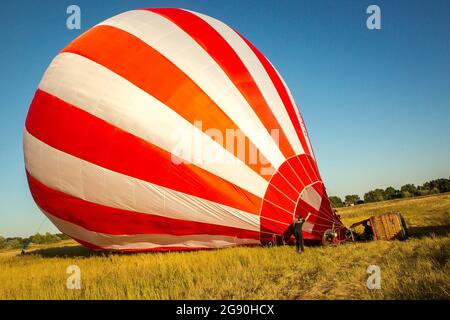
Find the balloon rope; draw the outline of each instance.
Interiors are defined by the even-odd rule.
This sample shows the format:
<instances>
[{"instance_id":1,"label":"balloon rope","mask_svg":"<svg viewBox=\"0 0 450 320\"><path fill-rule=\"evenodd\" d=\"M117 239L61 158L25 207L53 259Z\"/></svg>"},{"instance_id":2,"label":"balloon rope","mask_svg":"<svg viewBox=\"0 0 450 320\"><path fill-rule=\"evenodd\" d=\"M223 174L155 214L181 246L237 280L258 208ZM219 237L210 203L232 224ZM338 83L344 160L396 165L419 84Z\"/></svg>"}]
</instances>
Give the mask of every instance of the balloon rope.
<instances>
[{"instance_id":1,"label":"balloon rope","mask_svg":"<svg viewBox=\"0 0 450 320\"><path fill-rule=\"evenodd\" d=\"M324 220L326 220L330 222L339 224L343 226L342 224L337 221L339 220L331 219L327 218L327 217L325 214L325 212L319 210L318 213L323 213L324 215L322 216L318 216L320 215L314 213L310 214L319 217ZM290 214L292 214L293 213L265 199L264 201L266 201L271 204ZM290 224L286 223L277 220L271 219L270 220L280 223L288 225ZM270 218L262 217L268 219ZM326 226L324 225L323 225L321 226Z\"/></svg>"},{"instance_id":2,"label":"balloon rope","mask_svg":"<svg viewBox=\"0 0 450 320\"><path fill-rule=\"evenodd\" d=\"M278 172L281 176L294 190L300 194L301 192L296 189L289 181L289 180L285 178L283 174L279 171Z\"/></svg>"},{"instance_id":3,"label":"balloon rope","mask_svg":"<svg viewBox=\"0 0 450 320\"><path fill-rule=\"evenodd\" d=\"M313 180L306 169L303 165L298 157L295 157L298 162L301 166L311 182L309 185L304 184L303 182L292 167L289 162L287 162L289 166L301 183L302 183L306 186L308 186L319 181L320 181L318 176L317 176L315 172L314 167L311 163L310 159L307 156L306 158L310 167L310 168L316 177L315 178L316 182L312 182ZM345 227L339 220L336 216L331 213L324 211L319 209L318 212L323 214L323 219L328 221L330 222L334 222L340 225L345 228ZM283 179L297 191L285 177L279 172ZM331 219L324 218L327 217Z\"/></svg>"},{"instance_id":4,"label":"balloon rope","mask_svg":"<svg viewBox=\"0 0 450 320\"><path fill-rule=\"evenodd\" d=\"M46 222L47 218L44 214L44 216L43 219L39 226L35 232L34 234L37 234L40 230L45 222ZM25 242L22 248L22 252L25 252L26 248L25 247L26 242ZM27 246L29 246L31 243L31 239L33 235L32 235L28 238L29 240L29 242Z\"/></svg>"},{"instance_id":5,"label":"balloon rope","mask_svg":"<svg viewBox=\"0 0 450 320\"><path fill-rule=\"evenodd\" d=\"M276 233L274 232L265 231L261 232L261 233L273 235L284 236L285 234ZM317 234L325 233L324 232L317 230L313 230L310 232L306 231L306 233L312 234L316 233ZM329 227L329 226L317 224L314 225L317 225L325 227ZM339 228L335 228L335 230L339 230L344 229L341 227Z\"/></svg>"},{"instance_id":6,"label":"balloon rope","mask_svg":"<svg viewBox=\"0 0 450 320\"><path fill-rule=\"evenodd\" d=\"M339 220L336 216L329 213L330 212L319 211L319 212L324 214L325 215L321 217L331 222L334 222L344 227L346 226L341 222ZM328 219L326 218L327 216L328 218Z\"/></svg>"},{"instance_id":7,"label":"balloon rope","mask_svg":"<svg viewBox=\"0 0 450 320\"><path fill-rule=\"evenodd\" d=\"M292 171L292 173L293 171L295 175L302 184L305 185L302 180L301 178L300 180L300 178L297 174L296 172L289 163L290 162L287 162Z\"/></svg>"},{"instance_id":8,"label":"balloon rope","mask_svg":"<svg viewBox=\"0 0 450 320\"><path fill-rule=\"evenodd\" d=\"M336 222L342 225L341 223L337 222L337 219L330 213L319 210L318 211L324 215L324 219L329 221L332 222ZM298 192L286 178L279 172L281 176L294 190ZM313 181L312 180L308 173L307 173L305 169L301 163L297 158L298 161L305 171L305 172L308 176L309 180ZM289 212L289 211L282 208L269 201L267 201L274 205L284 210L285 211ZM312 183L306 186L309 186L317 182L319 182L319 180L317 181ZM330 218L333 220L329 220L325 218L325 216ZM272 184L271 185L273 186L278 190L281 192L281 191ZM288 197L292 202L293 200ZM301 179L299 179L302 183L303 183ZM309 162L310 166L312 165ZM294 174L296 174L295 172L294 170ZM301 192L298 193L301 194Z\"/></svg>"},{"instance_id":9,"label":"balloon rope","mask_svg":"<svg viewBox=\"0 0 450 320\"><path fill-rule=\"evenodd\" d=\"M293 213L288 210L270 201L266 199L263 199L263 203L265 201L273 205L274 206L275 206L286 212L290 214L291 214Z\"/></svg>"},{"instance_id":10,"label":"balloon rope","mask_svg":"<svg viewBox=\"0 0 450 320\"><path fill-rule=\"evenodd\" d=\"M270 185L283 195L288 199L294 203L295 205L296 203L296 201L287 196L287 195L280 190L273 184L269 182L269 186Z\"/></svg>"},{"instance_id":11,"label":"balloon rope","mask_svg":"<svg viewBox=\"0 0 450 320\"><path fill-rule=\"evenodd\" d=\"M311 179L311 178L305 167L303 165L298 157L296 158L298 162L301 166L308 177L308 178L312 183L313 179Z\"/></svg>"},{"instance_id":12,"label":"balloon rope","mask_svg":"<svg viewBox=\"0 0 450 320\"><path fill-rule=\"evenodd\" d=\"M333 213L322 210L319 207L318 213L314 215L321 218L322 219L339 225L345 228L345 227ZM295 211L294 213L266 199L262 200L265 201L286 212L289 214L295 214ZM269 184L282 194L288 199L294 203L297 204L298 199L295 201L289 197L280 190L273 184L269 181ZM294 190L298 192L298 191L281 172L278 171L280 175ZM312 180L308 173L305 169L303 165L297 157L297 159L307 175L308 175L309 180L313 181ZM301 180L293 169L288 162L288 164L291 169L297 177L302 184L304 182ZM312 183L306 186L310 186L315 183L319 182L319 180L317 181ZM310 166L311 166L311 162L308 162ZM321 215L323 216L319 216L319 213L323 214ZM280 221L274 220L275 221L279 222ZM298 193L301 194L301 192Z\"/></svg>"},{"instance_id":13,"label":"balloon rope","mask_svg":"<svg viewBox=\"0 0 450 320\"><path fill-rule=\"evenodd\" d=\"M37 233L39 232L43 225L47 220L47 217L44 215L43 219L36 232Z\"/></svg>"},{"instance_id":14,"label":"balloon rope","mask_svg":"<svg viewBox=\"0 0 450 320\"><path fill-rule=\"evenodd\" d=\"M292 223L287 223L273 219L261 216L262 219L264 219L276 222L287 226L292 225ZM320 226L329 228L330 226L331 225L326 225L318 223L309 223L311 224ZM329 221L332 222L336 222L334 221Z\"/></svg>"},{"instance_id":15,"label":"balloon rope","mask_svg":"<svg viewBox=\"0 0 450 320\"><path fill-rule=\"evenodd\" d=\"M338 220L333 220L327 219L323 217L320 217L320 218L330 222L333 223L334 223L341 226L341 227L345 228L345 226L337 221ZM322 224L317 223L313 223L315 224L323 226L327 226ZM319 217L320 216L316 215L315 216ZM311 214L313 215L315 214Z\"/></svg>"},{"instance_id":16,"label":"balloon rope","mask_svg":"<svg viewBox=\"0 0 450 320\"><path fill-rule=\"evenodd\" d=\"M322 213L324 215L319 217L321 218L330 222L336 223L344 227L342 223L340 223L338 219L332 219L336 216L334 216L329 213L322 210L318 210L318 213ZM290 214L294 214L293 213L282 207L266 199L262 200L265 201ZM318 217L320 216L318 214L313 213L311 214ZM272 220L280 223L284 223L283 222L276 220Z\"/></svg>"},{"instance_id":17,"label":"balloon rope","mask_svg":"<svg viewBox=\"0 0 450 320\"><path fill-rule=\"evenodd\" d=\"M317 214L313 213L311 213L319 218L319 213L322 213L324 215L320 217L321 218L330 222L334 222L339 224L345 227L341 222L339 222L338 218L330 213L326 211L321 210L319 209Z\"/></svg>"}]
</instances>

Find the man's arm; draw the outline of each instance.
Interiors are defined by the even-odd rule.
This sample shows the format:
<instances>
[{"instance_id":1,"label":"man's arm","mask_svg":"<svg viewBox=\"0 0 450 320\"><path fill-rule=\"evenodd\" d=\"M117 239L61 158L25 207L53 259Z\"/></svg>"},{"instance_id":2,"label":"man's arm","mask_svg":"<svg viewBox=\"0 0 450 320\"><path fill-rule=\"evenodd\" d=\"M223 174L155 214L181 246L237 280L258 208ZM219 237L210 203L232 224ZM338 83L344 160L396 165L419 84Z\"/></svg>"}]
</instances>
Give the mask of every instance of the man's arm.
<instances>
[{"instance_id":1,"label":"man's arm","mask_svg":"<svg viewBox=\"0 0 450 320\"><path fill-rule=\"evenodd\" d=\"M305 219L306 222L310 217L311 215L311 213L310 211Z\"/></svg>"}]
</instances>

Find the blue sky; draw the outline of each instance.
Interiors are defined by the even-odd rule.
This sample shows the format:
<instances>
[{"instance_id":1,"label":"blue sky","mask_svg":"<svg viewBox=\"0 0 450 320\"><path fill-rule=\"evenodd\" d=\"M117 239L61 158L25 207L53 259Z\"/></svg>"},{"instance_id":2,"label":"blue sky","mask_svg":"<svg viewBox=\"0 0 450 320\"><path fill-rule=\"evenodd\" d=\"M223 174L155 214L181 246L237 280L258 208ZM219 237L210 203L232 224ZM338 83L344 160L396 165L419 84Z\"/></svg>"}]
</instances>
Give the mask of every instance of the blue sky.
<instances>
[{"instance_id":1,"label":"blue sky","mask_svg":"<svg viewBox=\"0 0 450 320\"><path fill-rule=\"evenodd\" d=\"M180 7L200 12L218 18L236 29L257 46L274 64L287 82L299 106L308 128L321 173L330 195L361 194L376 187L399 186L410 182L420 184L430 179L450 176L450 1L352 1L344 0L322 1L218 1L78 1L2 1L0 37L0 82L1 92L0 119L1 169L0 192L0 235L9 236L15 235L26 236L36 232L44 218L35 205L28 190L23 163L22 132L27 111L35 90L46 68L54 56L75 37L97 23L120 12L143 7ZM66 7L74 3L81 7L82 27L80 31L66 29ZM380 5L382 17L382 29L370 31L366 27L366 8L371 4ZM43 223L40 231L57 231L48 221Z\"/></svg>"}]
</instances>

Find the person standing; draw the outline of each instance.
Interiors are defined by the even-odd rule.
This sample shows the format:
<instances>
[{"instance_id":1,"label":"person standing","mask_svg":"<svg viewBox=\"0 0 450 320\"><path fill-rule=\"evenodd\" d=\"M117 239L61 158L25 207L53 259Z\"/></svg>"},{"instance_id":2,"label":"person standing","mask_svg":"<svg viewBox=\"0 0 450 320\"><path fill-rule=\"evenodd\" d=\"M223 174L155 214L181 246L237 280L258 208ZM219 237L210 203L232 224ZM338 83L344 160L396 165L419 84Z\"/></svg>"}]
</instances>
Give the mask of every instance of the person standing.
<instances>
[{"instance_id":1,"label":"person standing","mask_svg":"<svg viewBox=\"0 0 450 320\"><path fill-rule=\"evenodd\" d=\"M305 219L301 218L299 215L298 220L294 221L293 228L294 234L296 241L296 248L299 253L304 251L303 234L302 228L304 223L310 218L311 215L310 211Z\"/></svg>"}]
</instances>

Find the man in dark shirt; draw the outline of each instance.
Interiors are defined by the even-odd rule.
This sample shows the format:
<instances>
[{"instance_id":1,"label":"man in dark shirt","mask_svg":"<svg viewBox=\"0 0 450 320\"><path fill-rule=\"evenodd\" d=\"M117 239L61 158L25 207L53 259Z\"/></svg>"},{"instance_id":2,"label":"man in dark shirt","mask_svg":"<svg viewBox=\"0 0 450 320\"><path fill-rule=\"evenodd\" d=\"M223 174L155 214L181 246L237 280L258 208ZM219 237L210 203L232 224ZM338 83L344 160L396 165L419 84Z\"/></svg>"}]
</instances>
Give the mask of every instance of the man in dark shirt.
<instances>
[{"instance_id":1,"label":"man in dark shirt","mask_svg":"<svg viewBox=\"0 0 450 320\"><path fill-rule=\"evenodd\" d=\"M309 218L311 214L312 213L308 213L307 217L304 219L299 216L298 220L294 221L293 229L295 238L296 240L296 244L297 252L299 252L299 253L304 251L303 240L303 234L302 229L303 225Z\"/></svg>"}]
</instances>

